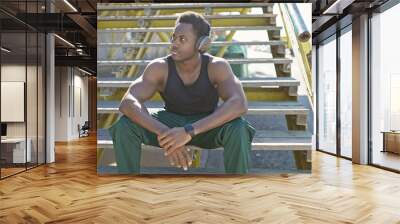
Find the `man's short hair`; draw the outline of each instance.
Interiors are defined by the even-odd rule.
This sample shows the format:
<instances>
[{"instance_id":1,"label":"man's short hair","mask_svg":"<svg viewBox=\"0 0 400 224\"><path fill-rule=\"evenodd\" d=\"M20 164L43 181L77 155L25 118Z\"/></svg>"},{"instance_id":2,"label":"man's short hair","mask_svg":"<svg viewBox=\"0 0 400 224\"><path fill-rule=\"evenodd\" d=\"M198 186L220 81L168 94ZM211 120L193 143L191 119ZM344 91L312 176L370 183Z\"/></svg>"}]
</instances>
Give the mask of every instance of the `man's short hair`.
<instances>
[{"instance_id":1,"label":"man's short hair","mask_svg":"<svg viewBox=\"0 0 400 224\"><path fill-rule=\"evenodd\" d=\"M192 24L192 26L198 38L202 36L209 36L211 28L209 22L200 14L192 11L188 11L179 15L179 16L176 21L176 25L178 23L185 23Z\"/></svg>"}]
</instances>

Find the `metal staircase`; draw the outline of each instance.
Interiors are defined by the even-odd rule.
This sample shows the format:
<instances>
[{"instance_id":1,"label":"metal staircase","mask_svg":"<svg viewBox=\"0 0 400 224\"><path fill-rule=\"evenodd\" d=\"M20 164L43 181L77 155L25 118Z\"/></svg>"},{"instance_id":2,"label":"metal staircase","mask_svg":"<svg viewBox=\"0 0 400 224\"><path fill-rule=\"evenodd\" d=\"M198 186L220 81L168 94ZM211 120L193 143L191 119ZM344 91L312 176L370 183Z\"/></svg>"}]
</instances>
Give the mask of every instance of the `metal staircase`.
<instances>
[{"instance_id":1,"label":"metal staircase","mask_svg":"<svg viewBox=\"0 0 400 224\"><path fill-rule=\"evenodd\" d=\"M118 111L119 102L132 81L140 75L146 65L156 54L169 46L168 42L178 13L189 10L203 13L210 23L213 32L224 31L229 33L224 41L214 41L211 45L219 48L215 55L224 56L231 65L266 64L273 64L276 72L276 77L255 78L251 77L241 78L241 82L245 91L249 104L248 114L244 117L257 129L255 138L252 144L252 160L258 157L269 157L265 153L271 151L284 154L291 153L296 168L293 172L309 172L311 167L310 151L311 147L311 134L308 129L310 108L299 102L298 89L302 82L291 77L291 70L292 58L286 58L287 42L281 40L281 27L276 26L276 19L277 15L272 13L273 3L204 3L182 4L153 4L149 3L123 4L98 4L98 129L98 166L99 172L112 172L115 165L112 143L106 129L112 125L120 115ZM272 58L228 58L224 55L231 44L247 46L255 45L270 46ZM156 173L163 169L168 170L170 166L163 157L161 149L143 145L142 167L146 168L143 172ZM237 30L266 30L265 41L241 41L231 42L234 35ZM207 167L207 157L203 155L206 150L196 148L195 155L195 162L191 170L200 173L212 173L212 168ZM159 110L163 107L160 95L156 94L151 101L145 103L151 112ZM252 8L256 7L264 9L262 14L249 14ZM185 172L177 169L172 169L174 173ZM157 162L145 158L160 158ZM266 164L269 158L263 158ZM260 167L251 167L255 169Z\"/></svg>"}]
</instances>

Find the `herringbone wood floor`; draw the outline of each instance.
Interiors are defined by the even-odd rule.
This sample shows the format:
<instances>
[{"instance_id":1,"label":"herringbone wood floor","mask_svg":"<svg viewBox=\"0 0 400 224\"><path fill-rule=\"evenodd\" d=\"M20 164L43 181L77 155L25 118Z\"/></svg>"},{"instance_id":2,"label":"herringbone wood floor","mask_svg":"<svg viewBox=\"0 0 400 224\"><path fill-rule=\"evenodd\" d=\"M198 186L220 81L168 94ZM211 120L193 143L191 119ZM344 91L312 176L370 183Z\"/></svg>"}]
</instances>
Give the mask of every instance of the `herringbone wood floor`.
<instances>
[{"instance_id":1,"label":"herringbone wood floor","mask_svg":"<svg viewBox=\"0 0 400 224\"><path fill-rule=\"evenodd\" d=\"M366 166L353 165L348 161L318 152L313 153L313 171L312 175L302 174L255 176L193 176L187 177L165 176L147 176L143 177L125 176L98 177L96 173L96 143L95 136L67 144L58 144L56 150L56 163L40 167L7 179L0 181L0 223L173 223L349 223L400 223L400 175L375 168Z\"/></svg>"}]
</instances>

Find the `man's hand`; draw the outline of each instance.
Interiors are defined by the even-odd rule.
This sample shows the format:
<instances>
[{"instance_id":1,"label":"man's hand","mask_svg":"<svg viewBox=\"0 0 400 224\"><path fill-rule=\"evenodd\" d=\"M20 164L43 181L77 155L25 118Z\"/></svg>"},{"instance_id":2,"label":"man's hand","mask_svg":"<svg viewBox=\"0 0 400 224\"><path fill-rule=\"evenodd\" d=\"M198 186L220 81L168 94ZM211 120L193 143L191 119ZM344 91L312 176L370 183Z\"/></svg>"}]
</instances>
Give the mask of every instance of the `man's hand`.
<instances>
[{"instance_id":1,"label":"man's hand","mask_svg":"<svg viewBox=\"0 0 400 224\"><path fill-rule=\"evenodd\" d=\"M189 166L190 167L192 163L192 159L191 155L189 151L190 149L184 146L179 148L172 153L167 156L172 166L176 165L178 168L182 168L181 167L185 170L187 170Z\"/></svg>"},{"instance_id":2,"label":"man's hand","mask_svg":"<svg viewBox=\"0 0 400 224\"><path fill-rule=\"evenodd\" d=\"M191 139L191 136L187 133L185 131L183 127L177 127L170 129L158 136L159 145L165 150L165 155L167 156L174 152L179 148L183 146L188 143Z\"/></svg>"}]
</instances>

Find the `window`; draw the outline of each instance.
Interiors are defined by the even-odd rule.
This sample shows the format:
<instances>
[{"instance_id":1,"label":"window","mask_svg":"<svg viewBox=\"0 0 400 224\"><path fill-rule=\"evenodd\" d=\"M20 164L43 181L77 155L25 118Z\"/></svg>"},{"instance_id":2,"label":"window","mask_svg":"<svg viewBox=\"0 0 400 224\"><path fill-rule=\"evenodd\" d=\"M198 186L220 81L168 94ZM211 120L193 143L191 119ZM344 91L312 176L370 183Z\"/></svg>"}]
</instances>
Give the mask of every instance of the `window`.
<instances>
[{"instance_id":1,"label":"window","mask_svg":"<svg viewBox=\"0 0 400 224\"><path fill-rule=\"evenodd\" d=\"M352 158L352 38L351 25L342 31L340 38L340 144L340 154L345 157Z\"/></svg>"},{"instance_id":2,"label":"window","mask_svg":"<svg viewBox=\"0 0 400 224\"><path fill-rule=\"evenodd\" d=\"M372 156L371 154L373 164L397 170L400 170L400 155L387 150L384 146L384 142L388 143L384 139L383 132L400 131L400 102L399 98L400 94L400 66L399 62L400 42L399 44L400 34L396 29L392 28L398 26L397 24L400 19L400 6L399 4L379 14L375 14L371 19L371 97L370 101L371 107L370 115L371 119ZM393 137L395 141L389 140L389 143L395 143L395 148L400 148L400 132L397 137Z\"/></svg>"},{"instance_id":3,"label":"window","mask_svg":"<svg viewBox=\"0 0 400 224\"><path fill-rule=\"evenodd\" d=\"M318 103L318 149L324 151L332 153L336 153L336 83L336 35L334 35L325 42L319 45L318 52Z\"/></svg>"}]
</instances>

